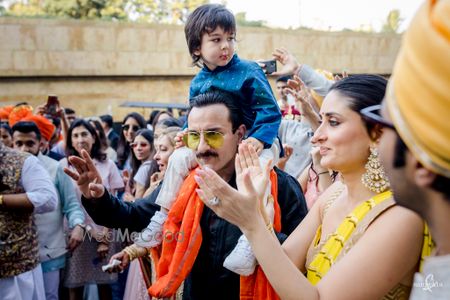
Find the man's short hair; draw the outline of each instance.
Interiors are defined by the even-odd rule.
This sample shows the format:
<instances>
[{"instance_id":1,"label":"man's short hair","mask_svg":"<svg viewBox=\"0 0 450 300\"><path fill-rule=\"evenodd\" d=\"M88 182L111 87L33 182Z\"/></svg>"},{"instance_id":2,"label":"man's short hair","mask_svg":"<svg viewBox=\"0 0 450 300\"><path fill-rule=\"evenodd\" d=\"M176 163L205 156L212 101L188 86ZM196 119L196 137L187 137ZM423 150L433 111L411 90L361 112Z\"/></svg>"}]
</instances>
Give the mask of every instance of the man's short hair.
<instances>
[{"instance_id":1,"label":"man's short hair","mask_svg":"<svg viewBox=\"0 0 450 300\"><path fill-rule=\"evenodd\" d=\"M292 79L292 76L290 75L285 75L287 76L282 76L277 78L276 81L276 83L281 82L285 82L286 84L288 80Z\"/></svg>"},{"instance_id":2,"label":"man's short hair","mask_svg":"<svg viewBox=\"0 0 450 300\"><path fill-rule=\"evenodd\" d=\"M406 166L406 152L408 151L408 147L398 135L397 136L395 147L393 167L398 168ZM431 188L438 192L442 193L444 196L444 198L450 202L450 188L449 190L450 182L450 178L445 177L441 175L436 174L436 178L431 185Z\"/></svg>"},{"instance_id":3,"label":"man's short hair","mask_svg":"<svg viewBox=\"0 0 450 300\"><path fill-rule=\"evenodd\" d=\"M10 135L12 135L12 131L11 128L7 122L2 122L4 121L0 122L0 128L2 128L6 130Z\"/></svg>"},{"instance_id":4,"label":"man's short hair","mask_svg":"<svg viewBox=\"0 0 450 300\"><path fill-rule=\"evenodd\" d=\"M197 65L201 57L194 54L196 50L200 49L203 35L206 33L212 33L217 27L221 27L227 33L236 33L236 24L234 16L225 6L218 4L205 4L194 10L188 18L184 30L189 52L191 56L193 65Z\"/></svg>"},{"instance_id":5,"label":"man's short hair","mask_svg":"<svg viewBox=\"0 0 450 300\"><path fill-rule=\"evenodd\" d=\"M102 115L99 117L102 122L106 123L109 128L113 128L113 117L111 115L107 114L103 115Z\"/></svg>"},{"instance_id":6,"label":"man's short hair","mask_svg":"<svg viewBox=\"0 0 450 300\"><path fill-rule=\"evenodd\" d=\"M76 113L73 109L69 108L64 108L64 112L67 114L75 114Z\"/></svg>"},{"instance_id":7,"label":"man's short hair","mask_svg":"<svg viewBox=\"0 0 450 300\"><path fill-rule=\"evenodd\" d=\"M219 90L213 90L202 94L200 94L190 100L190 107L188 115L193 108L198 108L205 107L210 105L219 104L223 104L228 108L230 121L232 125L233 132L235 132L240 125L244 124L243 119L242 111L241 107L236 104L236 100L233 99L233 95L227 92Z\"/></svg>"},{"instance_id":8,"label":"man's short hair","mask_svg":"<svg viewBox=\"0 0 450 300\"><path fill-rule=\"evenodd\" d=\"M21 122L17 122L12 128L12 133L16 132L17 131L23 133L29 133L34 132L36 135L37 140L41 141L41 135L40 131L38 127L34 122L24 121L19 121Z\"/></svg>"}]
</instances>

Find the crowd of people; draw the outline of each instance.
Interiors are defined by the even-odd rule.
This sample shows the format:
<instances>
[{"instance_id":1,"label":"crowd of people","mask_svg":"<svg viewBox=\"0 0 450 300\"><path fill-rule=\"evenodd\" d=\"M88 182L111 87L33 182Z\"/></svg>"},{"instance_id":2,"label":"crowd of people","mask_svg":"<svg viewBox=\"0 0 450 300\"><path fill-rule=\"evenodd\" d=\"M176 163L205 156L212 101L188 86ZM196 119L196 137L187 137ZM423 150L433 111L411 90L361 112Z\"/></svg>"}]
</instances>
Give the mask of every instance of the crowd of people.
<instances>
[{"instance_id":1,"label":"crowd of people","mask_svg":"<svg viewBox=\"0 0 450 300\"><path fill-rule=\"evenodd\" d=\"M80 119L74 109L59 107L53 112L46 103L33 108L25 102L0 109L0 299L381 299L450 299L450 128L444 120L450 113L450 0L428 0L420 8L406 33L390 79L370 74L337 75L302 64L287 48L274 49L273 56L280 66L274 95L268 81L265 64L241 59L236 53L236 23L233 14L221 4L208 4L197 7L186 21L185 34L192 63L202 68L191 82L187 115L176 119L169 111L153 111L148 120L136 111L126 115L116 133L111 114Z\"/></svg>"}]
</instances>

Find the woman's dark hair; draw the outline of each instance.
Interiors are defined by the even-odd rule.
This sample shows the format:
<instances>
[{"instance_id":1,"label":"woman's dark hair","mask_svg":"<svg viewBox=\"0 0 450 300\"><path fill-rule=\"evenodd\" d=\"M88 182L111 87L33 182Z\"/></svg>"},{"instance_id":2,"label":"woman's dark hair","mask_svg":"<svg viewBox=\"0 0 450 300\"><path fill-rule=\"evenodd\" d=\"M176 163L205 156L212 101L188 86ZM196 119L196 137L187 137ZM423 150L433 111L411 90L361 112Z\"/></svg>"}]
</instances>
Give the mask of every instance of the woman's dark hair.
<instances>
[{"instance_id":1,"label":"woman's dark hair","mask_svg":"<svg viewBox=\"0 0 450 300\"><path fill-rule=\"evenodd\" d=\"M77 156L81 156L73 146L72 141L72 133L75 128L79 127L83 127L87 129L94 139L94 143L91 150L90 155L91 157L100 161L105 161L107 157L105 153L102 150L101 143L96 131L92 125L86 120L82 119L77 119L72 122L67 134L66 148L65 152L67 157L72 155Z\"/></svg>"},{"instance_id":2,"label":"woman's dark hair","mask_svg":"<svg viewBox=\"0 0 450 300\"><path fill-rule=\"evenodd\" d=\"M236 33L236 22L234 16L225 6L218 4L205 4L194 10L187 20L184 30L189 52L191 56L193 65L201 66L199 63L201 57L193 53L197 50L200 49L203 35L206 33L212 33L217 27L221 27L227 33Z\"/></svg>"},{"instance_id":3,"label":"woman's dark hair","mask_svg":"<svg viewBox=\"0 0 450 300\"><path fill-rule=\"evenodd\" d=\"M156 124L154 130L156 130L155 128L158 127L165 127L163 128L172 127L182 127L183 125L179 120L172 117L170 117L165 119L164 119L160 121Z\"/></svg>"},{"instance_id":4,"label":"woman's dark hair","mask_svg":"<svg viewBox=\"0 0 450 300\"><path fill-rule=\"evenodd\" d=\"M102 115L99 117L102 122L106 123L108 127L112 129L113 127L113 117L111 115L107 114L103 115Z\"/></svg>"},{"instance_id":5,"label":"woman's dark hair","mask_svg":"<svg viewBox=\"0 0 450 300\"><path fill-rule=\"evenodd\" d=\"M359 114L362 109L370 106L381 104L385 94L387 83L386 79L377 75L362 74L358 75L353 75L338 81L332 85L329 91L337 91L342 95L349 98L349 107L351 109ZM375 125L362 118L370 137Z\"/></svg>"},{"instance_id":6,"label":"woman's dark hair","mask_svg":"<svg viewBox=\"0 0 450 300\"><path fill-rule=\"evenodd\" d=\"M152 125L156 116L159 114L160 110L154 110L150 113L149 118L147 122L148 125Z\"/></svg>"},{"instance_id":7,"label":"woman's dark hair","mask_svg":"<svg viewBox=\"0 0 450 300\"><path fill-rule=\"evenodd\" d=\"M154 135L152 130L146 129L141 129L136 133L136 137L141 136L145 138L148 142L150 146L151 150L151 152L150 156L152 157L152 156L154 152ZM131 162L132 172L129 180L132 187L134 185L134 181L133 179L142 163L142 162L137 159L134 153L134 151L132 151L132 157Z\"/></svg>"},{"instance_id":8,"label":"woman's dark hair","mask_svg":"<svg viewBox=\"0 0 450 300\"><path fill-rule=\"evenodd\" d=\"M154 130L156 126L159 122L160 117L162 116L160 115L166 114L170 116L172 119L173 117L172 113L171 113L168 111L159 111L156 115L153 120L153 123L151 124L153 128L153 130Z\"/></svg>"},{"instance_id":9,"label":"woman's dark hair","mask_svg":"<svg viewBox=\"0 0 450 300\"><path fill-rule=\"evenodd\" d=\"M103 128L99 120L95 119L96 118L93 118L89 119L89 122L92 123L96 130L96 131L98 134L102 148L105 152L107 148L108 150L108 142Z\"/></svg>"},{"instance_id":10,"label":"woman's dark hair","mask_svg":"<svg viewBox=\"0 0 450 300\"><path fill-rule=\"evenodd\" d=\"M128 142L126 140L124 136L123 129L122 129L120 133L118 145L117 150L117 163L118 167L122 170L130 154L130 146ZM139 113L133 112L128 114L127 114L123 120L122 124L126 124L125 123L129 118L133 118L137 122L140 129L145 128L146 128L146 123L144 118Z\"/></svg>"}]
</instances>

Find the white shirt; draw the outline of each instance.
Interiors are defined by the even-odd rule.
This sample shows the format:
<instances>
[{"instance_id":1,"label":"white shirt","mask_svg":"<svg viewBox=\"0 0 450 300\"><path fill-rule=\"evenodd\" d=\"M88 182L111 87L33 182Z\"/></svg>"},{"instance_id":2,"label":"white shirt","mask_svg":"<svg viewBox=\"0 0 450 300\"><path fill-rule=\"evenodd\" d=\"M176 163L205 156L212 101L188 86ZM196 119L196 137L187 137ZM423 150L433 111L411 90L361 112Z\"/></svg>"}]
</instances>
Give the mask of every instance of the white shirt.
<instances>
[{"instance_id":1,"label":"white shirt","mask_svg":"<svg viewBox=\"0 0 450 300\"><path fill-rule=\"evenodd\" d=\"M29 200L34 205L34 213L40 214L52 211L56 208L58 197L55 187L47 171L41 164L37 158L33 156L29 156L25 161L22 168L22 172L20 182L26 193Z\"/></svg>"}]
</instances>

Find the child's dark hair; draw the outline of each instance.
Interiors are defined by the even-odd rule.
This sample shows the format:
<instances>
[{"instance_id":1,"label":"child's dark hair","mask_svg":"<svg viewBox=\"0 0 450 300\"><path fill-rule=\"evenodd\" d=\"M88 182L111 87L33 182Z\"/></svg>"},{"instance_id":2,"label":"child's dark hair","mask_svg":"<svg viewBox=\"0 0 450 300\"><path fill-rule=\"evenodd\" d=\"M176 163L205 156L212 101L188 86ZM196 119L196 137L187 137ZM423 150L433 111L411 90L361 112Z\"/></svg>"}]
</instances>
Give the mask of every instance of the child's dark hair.
<instances>
[{"instance_id":1,"label":"child's dark hair","mask_svg":"<svg viewBox=\"0 0 450 300\"><path fill-rule=\"evenodd\" d=\"M203 35L206 33L212 33L217 27L221 27L227 33L236 33L236 22L233 14L225 6L218 4L205 4L194 10L187 20L185 27L185 35L190 55L191 55L193 65L200 66L199 61L201 57L193 53L197 50L200 49Z\"/></svg>"}]
</instances>

